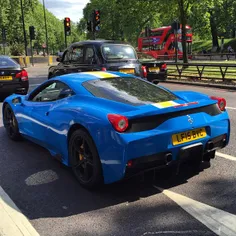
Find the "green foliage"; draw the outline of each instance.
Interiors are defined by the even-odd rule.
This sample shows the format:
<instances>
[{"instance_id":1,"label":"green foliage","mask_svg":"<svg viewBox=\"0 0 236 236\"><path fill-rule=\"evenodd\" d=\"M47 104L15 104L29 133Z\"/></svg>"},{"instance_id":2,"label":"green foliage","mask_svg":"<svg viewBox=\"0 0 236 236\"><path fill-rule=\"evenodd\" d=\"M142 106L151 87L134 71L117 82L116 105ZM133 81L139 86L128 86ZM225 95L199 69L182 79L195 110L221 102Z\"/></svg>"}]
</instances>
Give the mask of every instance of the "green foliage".
<instances>
[{"instance_id":1,"label":"green foliage","mask_svg":"<svg viewBox=\"0 0 236 236\"><path fill-rule=\"evenodd\" d=\"M83 30L86 31L86 24L82 24L91 18L91 14L94 9L99 9L101 13L101 30L97 33L96 37L106 39L116 39L121 40L123 39L131 43L135 46L137 43L137 37L147 24L148 24L152 27L156 26L159 22L158 4L154 1L146 1L128 0L130 1L122 0L91 0L84 9L84 18L80 21L79 25L84 27ZM89 33L86 38L90 38L93 36Z\"/></svg>"},{"instance_id":2,"label":"green foliage","mask_svg":"<svg viewBox=\"0 0 236 236\"><path fill-rule=\"evenodd\" d=\"M21 13L21 9L20 0L0 0L1 7L0 12L0 28L5 27L7 28L7 43L10 48L11 54L14 55L24 54L24 39L22 22ZM29 26L34 26L36 33L36 40L33 41L34 48L38 51L42 51L42 44L46 43L44 15L43 9L43 5L37 0L22 0L25 19L25 25L27 40L28 47L30 47L29 40ZM63 20L58 19L50 12L46 10L46 14L48 33L48 43L50 55L51 54L55 53L59 50L63 50L65 46L64 43L64 31ZM72 22L71 26L72 30L71 29L72 34L68 37L68 43L79 41L84 38L84 34L80 33L76 24Z\"/></svg>"},{"instance_id":3,"label":"green foliage","mask_svg":"<svg viewBox=\"0 0 236 236\"><path fill-rule=\"evenodd\" d=\"M201 40L210 40L218 35L223 33L228 38L235 36L236 8L236 0L170 0L166 1L150 0L131 0L127 1L123 0L91 0L84 9L84 17L79 24L85 33L86 29L86 21L89 20L91 13L93 9L99 9L101 12L101 30L97 35L98 38L113 39L123 39L130 42L135 46L137 45L137 37L147 24L152 28L154 28L171 24L176 19L181 20L181 2L182 4L185 15L186 23L192 27L194 35L194 39ZM91 38L92 34L87 34L87 38Z\"/></svg>"},{"instance_id":4,"label":"green foliage","mask_svg":"<svg viewBox=\"0 0 236 236\"><path fill-rule=\"evenodd\" d=\"M211 50L212 46L212 41L210 40L202 40L198 41L195 41L192 46L193 53L198 53L202 52L202 49L204 49L208 51L209 50ZM225 39L224 42L224 51L227 52L227 47L230 45L234 50L235 52L236 50L236 38L234 39ZM219 42L220 44L220 39Z\"/></svg>"},{"instance_id":5,"label":"green foliage","mask_svg":"<svg viewBox=\"0 0 236 236\"><path fill-rule=\"evenodd\" d=\"M183 24L183 20L192 27L194 35L193 40L214 40L209 47L216 44L218 35L223 35L227 38L235 37L236 25L235 27L236 17L236 0L167 0L169 1L154 0L91 0L84 9L83 13L84 15L78 24L72 23L72 35L67 38L68 44L73 42L92 38L92 34L87 32L87 20L90 20L93 9L99 9L101 13L101 30L96 33L96 38L124 40L130 42L133 46L137 46L137 39L141 31L148 25L153 28L169 25L176 19L180 20ZM0 0L0 28L7 27L7 42L12 54L23 54L22 47L24 43L21 14L20 0ZM36 40L33 42L35 49L42 50L42 44L45 43L45 32L43 7L39 0L22 0L25 17L25 21L28 46L29 48L29 25L35 26L36 32ZM54 53L58 50L64 50L64 36L63 21L58 19L51 13L46 11L47 18L49 49L50 53Z\"/></svg>"}]
</instances>

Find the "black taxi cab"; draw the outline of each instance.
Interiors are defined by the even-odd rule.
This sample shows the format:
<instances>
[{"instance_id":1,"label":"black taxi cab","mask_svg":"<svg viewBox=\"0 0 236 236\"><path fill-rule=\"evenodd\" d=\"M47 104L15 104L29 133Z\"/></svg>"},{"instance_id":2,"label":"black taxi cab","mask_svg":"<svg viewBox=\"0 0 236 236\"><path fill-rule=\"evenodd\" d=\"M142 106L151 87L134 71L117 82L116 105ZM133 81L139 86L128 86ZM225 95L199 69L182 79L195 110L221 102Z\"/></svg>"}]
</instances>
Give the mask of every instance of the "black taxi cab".
<instances>
[{"instance_id":1,"label":"black taxi cab","mask_svg":"<svg viewBox=\"0 0 236 236\"><path fill-rule=\"evenodd\" d=\"M121 72L135 75L147 79L147 71L146 66L141 63L135 50L132 46L124 42L117 41L111 40L88 40L71 44L64 52L62 56L57 58L58 65L49 67L48 79L57 76L65 74L81 72L92 71L117 71Z\"/></svg>"}]
</instances>

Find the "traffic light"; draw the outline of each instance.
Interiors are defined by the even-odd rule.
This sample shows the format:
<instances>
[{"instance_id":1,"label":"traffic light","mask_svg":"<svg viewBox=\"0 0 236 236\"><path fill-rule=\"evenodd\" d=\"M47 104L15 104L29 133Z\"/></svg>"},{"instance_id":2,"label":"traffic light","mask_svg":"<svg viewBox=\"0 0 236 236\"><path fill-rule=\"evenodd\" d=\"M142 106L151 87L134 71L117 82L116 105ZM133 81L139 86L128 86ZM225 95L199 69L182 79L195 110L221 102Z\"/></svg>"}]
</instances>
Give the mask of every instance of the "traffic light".
<instances>
[{"instance_id":1,"label":"traffic light","mask_svg":"<svg viewBox=\"0 0 236 236\"><path fill-rule=\"evenodd\" d=\"M90 32L92 31L92 22L91 21L87 21L87 31Z\"/></svg>"},{"instance_id":2,"label":"traffic light","mask_svg":"<svg viewBox=\"0 0 236 236\"><path fill-rule=\"evenodd\" d=\"M172 30L177 31L180 29L180 23L179 22L175 20L171 25L172 29Z\"/></svg>"},{"instance_id":3,"label":"traffic light","mask_svg":"<svg viewBox=\"0 0 236 236\"><path fill-rule=\"evenodd\" d=\"M71 34L71 22L69 17L66 17L64 20L64 27L65 35L68 36Z\"/></svg>"},{"instance_id":4,"label":"traffic light","mask_svg":"<svg viewBox=\"0 0 236 236\"><path fill-rule=\"evenodd\" d=\"M29 28L30 36L30 40L35 40L36 36L35 38L35 27L34 26L30 26Z\"/></svg>"},{"instance_id":5,"label":"traffic light","mask_svg":"<svg viewBox=\"0 0 236 236\"><path fill-rule=\"evenodd\" d=\"M93 30L95 31L99 31L100 29L100 11L98 10L94 10L93 17Z\"/></svg>"}]
</instances>

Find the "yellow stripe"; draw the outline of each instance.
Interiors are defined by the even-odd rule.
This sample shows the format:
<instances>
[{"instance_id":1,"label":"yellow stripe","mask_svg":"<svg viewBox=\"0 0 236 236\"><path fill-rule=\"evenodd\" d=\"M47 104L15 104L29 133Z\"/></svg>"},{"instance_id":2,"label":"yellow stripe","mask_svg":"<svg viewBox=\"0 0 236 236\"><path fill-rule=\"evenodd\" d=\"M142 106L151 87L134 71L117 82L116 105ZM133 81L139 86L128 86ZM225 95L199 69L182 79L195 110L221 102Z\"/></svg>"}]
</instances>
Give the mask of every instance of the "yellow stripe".
<instances>
[{"instance_id":1,"label":"yellow stripe","mask_svg":"<svg viewBox=\"0 0 236 236\"><path fill-rule=\"evenodd\" d=\"M109 78L120 77L117 75L106 72L101 71L97 71L95 72L85 72L81 74L86 74L94 76L98 78Z\"/></svg>"},{"instance_id":2,"label":"yellow stripe","mask_svg":"<svg viewBox=\"0 0 236 236\"><path fill-rule=\"evenodd\" d=\"M155 103L151 105L158 107L159 108L165 108L173 106L179 105L179 104L173 101L167 101L165 102Z\"/></svg>"}]
</instances>

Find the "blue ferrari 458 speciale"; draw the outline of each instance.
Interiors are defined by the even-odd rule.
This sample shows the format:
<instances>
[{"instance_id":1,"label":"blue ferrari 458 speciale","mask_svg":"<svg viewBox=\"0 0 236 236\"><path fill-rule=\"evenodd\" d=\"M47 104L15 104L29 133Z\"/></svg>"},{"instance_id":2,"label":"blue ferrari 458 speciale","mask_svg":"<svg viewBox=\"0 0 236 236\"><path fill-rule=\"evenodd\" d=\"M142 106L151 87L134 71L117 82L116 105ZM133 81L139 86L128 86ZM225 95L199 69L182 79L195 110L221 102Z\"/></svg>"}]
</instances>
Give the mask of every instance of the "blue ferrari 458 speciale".
<instances>
[{"instance_id":1,"label":"blue ferrari 458 speciale","mask_svg":"<svg viewBox=\"0 0 236 236\"><path fill-rule=\"evenodd\" d=\"M57 77L43 83L26 96L13 94L6 98L3 104L3 122L9 137L14 140L24 137L48 149L50 153L66 165L71 167L80 184L89 189L100 185L114 182L144 171L167 166L173 164L189 161L198 165L203 161L208 162L215 157L215 151L224 147L228 144L230 135L230 122L228 114L225 108L226 102L224 98L214 97L192 91L172 91L131 75L115 72L105 72L99 71L70 74Z\"/></svg>"}]
</instances>

